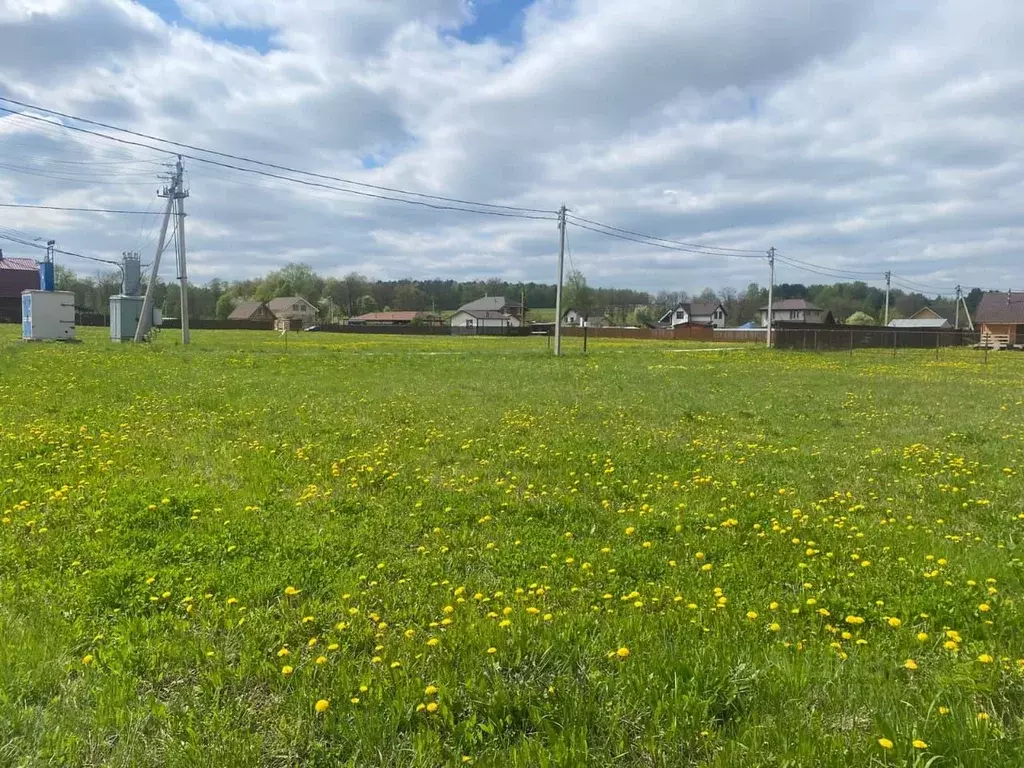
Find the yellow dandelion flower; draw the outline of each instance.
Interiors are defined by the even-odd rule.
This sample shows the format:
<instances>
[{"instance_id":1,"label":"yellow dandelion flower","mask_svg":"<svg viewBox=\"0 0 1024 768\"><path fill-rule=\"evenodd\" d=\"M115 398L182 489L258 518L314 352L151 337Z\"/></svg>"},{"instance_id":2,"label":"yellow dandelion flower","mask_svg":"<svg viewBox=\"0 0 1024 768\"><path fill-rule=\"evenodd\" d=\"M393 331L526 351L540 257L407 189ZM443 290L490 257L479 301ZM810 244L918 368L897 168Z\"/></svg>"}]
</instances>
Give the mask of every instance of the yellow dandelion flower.
<instances>
[{"instance_id":1,"label":"yellow dandelion flower","mask_svg":"<svg viewBox=\"0 0 1024 768\"><path fill-rule=\"evenodd\" d=\"M903 665L905 669L912 670L918 670L918 665L914 659L907 659Z\"/></svg>"},{"instance_id":2,"label":"yellow dandelion flower","mask_svg":"<svg viewBox=\"0 0 1024 768\"><path fill-rule=\"evenodd\" d=\"M426 687L424 691L424 695L431 696L437 694L439 689L434 685L431 684Z\"/></svg>"},{"instance_id":3,"label":"yellow dandelion flower","mask_svg":"<svg viewBox=\"0 0 1024 768\"><path fill-rule=\"evenodd\" d=\"M356 705L360 704L360 698L358 697L352 697L350 700L351 704Z\"/></svg>"},{"instance_id":4,"label":"yellow dandelion flower","mask_svg":"<svg viewBox=\"0 0 1024 768\"><path fill-rule=\"evenodd\" d=\"M917 640L921 642L926 642L929 638L928 633L924 632L919 632L916 636Z\"/></svg>"},{"instance_id":5,"label":"yellow dandelion flower","mask_svg":"<svg viewBox=\"0 0 1024 768\"><path fill-rule=\"evenodd\" d=\"M315 661L316 665L321 665L327 662L327 657L323 656L319 656Z\"/></svg>"},{"instance_id":6,"label":"yellow dandelion flower","mask_svg":"<svg viewBox=\"0 0 1024 768\"><path fill-rule=\"evenodd\" d=\"M496 647L491 647L487 648L487 653L490 654L495 654L497 651Z\"/></svg>"},{"instance_id":7,"label":"yellow dandelion flower","mask_svg":"<svg viewBox=\"0 0 1024 768\"><path fill-rule=\"evenodd\" d=\"M900 619L895 617L890 617L886 620L889 626L895 628L899 628L902 623Z\"/></svg>"},{"instance_id":8,"label":"yellow dandelion flower","mask_svg":"<svg viewBox=\"0 0 1024 768\"><path fill-rule=\"evenodd\" d=\"M324 699L319 699L315 704L315 709L317 713L322 713L326 712L329 708L330 704L328 700Z\"/></svg>"},{"instance_id":9,"label":"yellow dandelion flower","mask_svg":"<svg viewBox=\"0 0 1024 768\"><path fill-rule=\"evenodd\" d=\"M277 653L278 658L285 657L291 654L287 647L282 647Z\"/></svg>"},{"instance_id":10,"label":"yellow dandelion flower","mask_svg":"<svg viewBox=\"0 0 1024 768\"><path fill-rule=\"evenodd\" d=\"M281 670L282 675L286 676L290 676L294 671L292 666L284 665Z\"/></svg>"},{"instance_id":11,"label":"yellow dandelion flower","mask_svg":"<svg viewBox=\"0 0 1024 768\"><path fill-rule=\"evenodd\" d=\"M94 657L90 654L87 654L81 658L81 663L86 666L92 665L94 661Z\"/></svg>"},{"instance_id":12,"label":"yellow dandelion flower","mask_svg":"<svg viewBox=\"0 0 1024 768\"><path fill-rule=\"evenodd\" d=\"M752 621L757 619L758 618L758 614L754 611L748 611L746 614L747 619L748 619Z\"/></svg>"},{"instance_id":13,"label":"yellow dandelion flower","mask_svg":"<svg viewBox=\"0 0 1024 768\"><path fill-rule=\"evenodd\" d=\"M434 647L438 645L440 641L436 638L431 638L426 641L426 645L430 647Z\"/></svg>"},{"instance_id":14,"label":"yellow dandelion flower","mask_svg":"<svg viewBox=\"0 0 1024 768\"><path fill-rule=\"evenodd\" d=\"M950 709L947 707L943 706L939 706L938 709L938 713L943 716L950 714Z\"/></svg>"},{"instance_id":15,"label":"yellow dandelion flower","mask_svg":"<svg viewBox=\"0 0 1024 768\"><path fill-rule=\"evenodd\" d=\"M862 625L866 620L862 617L854 615L850 615L845 618L845 623L852 625Z\"/></svg>"},{"instance_id":16,"label":"yellow dandelion flower","mask_svg":"<svg viewBox=\"0 0 1024 768\"><path fill-rule=\"evenodd\" d=\"M622 646L615 652L617 657L621 659L624 659L630 656L631 651L628 647Z\"/></svg>"},{"instance_id":17,"label":"yellow dandelion flower","mask_svg":"<svg viewBox=\"0 0 1024 768\"><path fill-rule=\"evenodd\" d=\"M929 745L921 739L915 739L912 743L913 747L917 749L926 749Z\"/></svg>"},{"instance_id":18,"label":"yellow dandelion flower","mask_svg":"<svg viewBox=\"0 0 1024 768\"><path fill-rule=\"evenodd\" d=\"M986 664L993 662L993 657L988 654L982 654L977 657L977 661L981 663Z\"/></svg>"},{"instance_id":19,"label":"yellow dandelion flower","mask_svg":"<svg viewBox=\"0 0 1024 768\"><path fill-rule=\"evenodd\" d=\"M779 632L781 629L780 623L774 622L773 623L769 625L769 629L773 632Z\"/></svg>"},{"instance_id":20,"label":"yellow dandelion flower","mask_svg":"<svg viewBox=\"0 0 1024 768\"><path fill-rule=\"evenodd\" d=\"M383 661L382 657L378 656L375 656L371 658L371 663L374 664L378 664L382 662Z\"/></svg>"},{"instance_id":21,"label":"yellow dandelion flower","mask_svg":"<svg viewBox=\"0 0 1024 768\"><path fill-rule=\"evenodd\" d=\"M295 596L301 593L301 590L289 585L284 589L284 594L288 596Z\"/></svg>"},{"instance_id":22,"label":"yellow dandelion flower","mask_svg":"<svg viewBox=\"0 0 1024 768\"><path fill-rule=\"evenodd\" d=\"M980 721L985 721L989 720L989 716L988 713L984 712L979 712L977 715L977 719Z\"/></svg>"},{"instance_id":23,"label":"yellow dandelion flower","mask_svg":"<svg viewBox=\"0 0 1024 768\"><path fill-rule=\"evenodd\" d=\"M894 745L892 741L887 738L882 738L878 739L878 744L884 749L892 749Z\"/></svg>"},{"instance_id":24,"label":"yellow dandelion flower","mask_svg":"<svg viewBox=\"0 0 1024 768\"><path fill-rule=\"evenodd\" d=\"M435 702L429 702L426 706L426 711L430 713L436 713L439 707L439 705Z\"/></svg>"}]
</instances>

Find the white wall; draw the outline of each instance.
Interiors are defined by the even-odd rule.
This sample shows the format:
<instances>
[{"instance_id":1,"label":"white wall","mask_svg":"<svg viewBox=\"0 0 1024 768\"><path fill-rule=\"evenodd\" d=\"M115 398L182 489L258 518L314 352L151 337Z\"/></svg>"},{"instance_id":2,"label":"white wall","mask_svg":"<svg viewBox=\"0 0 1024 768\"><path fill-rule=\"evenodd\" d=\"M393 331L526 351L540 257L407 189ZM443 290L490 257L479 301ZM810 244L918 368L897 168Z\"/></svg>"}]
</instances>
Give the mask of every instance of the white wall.
<instances>
[{"instance_id":1,"label":"white wall","mask_svg":"<svg viewBox=\"0 0 1024 768\"><path fill-rule=\"evenodd\" d=\"M493 328L516 327L520 327L520 322L515 316L504 316L500 318L484 318L486 319L475 318L467 313L463 312L459 312L452 316L449 322L452 327L476 327Z\"/></svg>"}]
</instances>

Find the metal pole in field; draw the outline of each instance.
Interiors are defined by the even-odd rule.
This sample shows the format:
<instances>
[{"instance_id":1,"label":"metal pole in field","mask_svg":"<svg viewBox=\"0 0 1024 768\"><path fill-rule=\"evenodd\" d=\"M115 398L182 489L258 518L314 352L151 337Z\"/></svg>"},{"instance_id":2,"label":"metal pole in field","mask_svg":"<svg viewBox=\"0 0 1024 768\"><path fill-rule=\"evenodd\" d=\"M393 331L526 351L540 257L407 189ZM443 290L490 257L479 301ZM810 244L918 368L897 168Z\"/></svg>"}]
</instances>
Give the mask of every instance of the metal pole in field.
<instances>
[{"instance_id":1,"label":"metal pole in field","mask_svg":"<svg viewBox=\"0 0 1024 768\"><path fill-rule=\"evenodd\" d=\"M775 266L775 248L771 247L768 251L768 258L770 269L770 277L768 301L768 310L766 332L766 346L771 349L772 343L773 309L774 264Z\"/></svg>"},{"instance_id":2,"label":"metal pole in field","mask_svg":"<svg viewBox=\"0 0 1024 768\"><path fill-rule=\"evenodd\" d=\"M564 205L560 208L559 215L560 245L557 271L555 333L554 350L555 356L561 356L561 335L562 289L564 266L564 259L566 236L566 206Z\"/></svg>"},{"instance_id":3,"label":"metal pole in field","mask_svg":"<svg viewBox=\"0 0 1024 768\"><path fill-rule=\"evenodd\" d=\"M885 276L886 283L885 296L884 326L888 326L889 320L890 291L891 281L891 271L886 271Z\"/></svg>"}]
</instances>

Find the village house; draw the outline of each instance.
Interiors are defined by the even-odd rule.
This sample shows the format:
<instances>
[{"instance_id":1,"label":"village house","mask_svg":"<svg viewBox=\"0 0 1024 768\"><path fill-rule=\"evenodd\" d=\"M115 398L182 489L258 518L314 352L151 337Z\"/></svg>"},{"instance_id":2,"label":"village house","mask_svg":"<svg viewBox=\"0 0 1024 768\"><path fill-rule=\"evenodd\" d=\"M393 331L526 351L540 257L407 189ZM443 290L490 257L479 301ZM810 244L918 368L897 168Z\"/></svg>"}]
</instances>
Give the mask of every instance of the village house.
<instances>
[{"instance_id":1,"label":"village house","mask_svg":"<svg viewBox=\"0 0 1024 768\"><path fill-rule=\"evenodd\" d=\"M983 296L975 313L975 323L980 329L982 345L994 348L1007 348L1024 343L1024 292L989 292Z\"/></svg>"},{"instance_id":2,"label":"village house","mask_svg":"<svg viewBox=\"0 0 1024 768\"><path fill-rule=\"evenodd\" d=\"M299 296L273 298L267 305L275 320L275 330L301 330L314 322L317 317L318 310L312 303Z\"/></svg>"},{"instance_id":3,"label":"village house","mask_svg":"<svg viewBox=\"0 0 1024 768\"><path fill-rule=\"evenodd\" d=\"M406 326L414 324L431 325L439 324L441 320L439 316L428 312L416 311L386 311L382 312L374 312L352 317L348 321L349 325L380 326Z\"/></svg>"},{"instance_id":4,"label":"village house","mask_svg":"<svg viewBox=\"0 0 1024 768\"><path fill-rule=\"evenodd\" d=\"M244 301L238 303L228 317L229 320L248 322L258 322L262 323L275 321L275 317L265 302L255 301Z\"/></svg>"},{"instance_id":5,"label":"village house","mask_svg":"<svg viewBox=\"0 0 1024 768\"><path fill-rule=\"evenodd\" d=\"M952 324L946 319L929 307L924 307L907 318L899 319L894 319L889 322L888 327L906 330L944 330L952 328Z\"/></svg>"},{"instance_id":6,"label":"village house","mask_svg":"<svg viewBox=\"0 0 1024 768\"><path fill-rule=\"evenodd\" d=\"M450 318L449 323L452 328L469 329L500 329L517 328L522 325L523 304L508 301L505 297L485 297L466 304L459 308Z\"/></svg>"},{"instance_id":7,"label":"village house","mask_svg":"<svg viewBox=\"0 0 1024 768\"><path fill-rule=\"evenodd\" d=\"M800 323L821 325L835 323L830 311L817 306L805 299L784 299L772 303L772 324L781 323ZM768 324L768 305L760 308L760 325L765 328Z\"/></svg>"},{"instance_id":8,"label":"village house","mask_svg":"<svg viewBox=\"0 0 1024 768\"><path fill-rule=\"evenodd\" d=\"M562 327L587 327L592 328L607 327L611 325L610 321L608 320L606 311L602 309L592 309L587 311L586 314L574 308L570 308L563 314Z\"/></svg>"},{"instance_id":9,"label":"village house","mask_svg":"<svg viewBox=\"0 0 1024 768\"><path fill-rule=\"evenodd\" d=\"M725 309L721 302L715 301L696 300L689 302L681 302L664 314L659 320L659 324L673 327L690 324L701 325L708 325L716 328L725 327L727 314Z\"/></svg>"},{"instance_id":10,"label":"village house","mask_svg":"<svg viewBox=\"0 0 1024 768\"><path fill-rule=\"evenodd\" d=\"M33 259L5 257L0 249L0 317L4 318L11 322L21 322L21 293L25 290L35 290L40 288L40 274L38 264Z\"/></svg>"}]
</instances>

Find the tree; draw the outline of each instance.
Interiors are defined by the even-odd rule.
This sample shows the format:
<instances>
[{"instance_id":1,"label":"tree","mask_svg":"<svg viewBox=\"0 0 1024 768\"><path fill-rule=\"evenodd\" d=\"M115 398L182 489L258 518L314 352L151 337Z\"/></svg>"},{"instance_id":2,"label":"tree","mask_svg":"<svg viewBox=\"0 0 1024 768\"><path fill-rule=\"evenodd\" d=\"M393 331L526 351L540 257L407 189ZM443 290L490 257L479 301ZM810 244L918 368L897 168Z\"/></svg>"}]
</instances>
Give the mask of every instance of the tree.
<instances>
[{"instance_id":1,"label":"tree","mask_svg":"<svg viewBox=\"0 0 1024 768\"><path fill-rule=\"evenodd\" d=\"M876 321L873 317L862 311L857 311L847 317L845 323L847 325L875 325Z\"/></svg>"},{"instance_id":2,"label":"tree","mask_svg":"<svg viewBox=\"0 0 1024 768\"><path fill-rule=\"evenodd\" d=\"M593 301L593 291L588 285L585 277L581 271L574 269L569 273L566 283L566 302L564 312L569 308L574 309L577 313L585 318L589 317L590 311L594 308ZM562 321L559 317L558 322Z\"/></svg>"},{"instance_id":3,"label":"tree","mask_svg":"<svg viewBox=\"0 0 1024 768\"><path fill-rule=\"evenodd\" d=\"M235 298L229 293L224 293L217 299L215 312L218 319L227 319L234 310L236 306Z\"/></svg>"},{"instance_id":4,"label":"tree","mask_svg":"<svg viewBox=\"0 0 1024 768\"><path fill-rule=\"evenodd\" d=\"M354 310L357 315L361 315L377 311L378 305L376 299L371 295L368 294L361 297L356 301Z\"/></svg>"}]
</instances>

